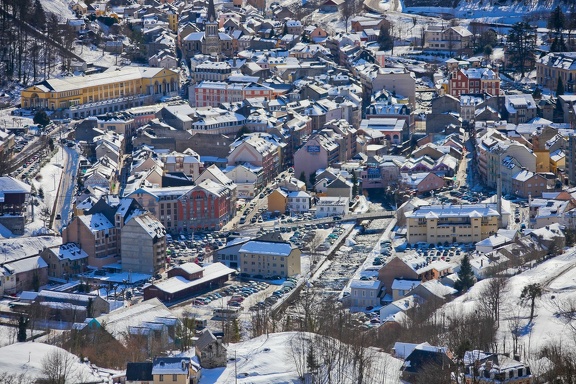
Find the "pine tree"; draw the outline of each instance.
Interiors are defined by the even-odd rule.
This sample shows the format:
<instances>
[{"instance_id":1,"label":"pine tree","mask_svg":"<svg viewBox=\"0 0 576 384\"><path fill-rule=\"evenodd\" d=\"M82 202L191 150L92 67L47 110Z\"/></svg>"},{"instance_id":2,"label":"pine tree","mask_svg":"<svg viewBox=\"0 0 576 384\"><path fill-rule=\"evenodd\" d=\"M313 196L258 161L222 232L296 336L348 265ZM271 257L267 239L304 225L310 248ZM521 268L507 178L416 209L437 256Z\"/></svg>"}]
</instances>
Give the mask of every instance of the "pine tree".
<instances>
[{"instance_id":1,"label":"pine tree","mask_svg":"<svg viewBox=\"0 0 576 384\"><path fill-rule=\"evenodd\" d=\"M23 315L21 315L19 319L18 326L17 341L20 342L25 342L26 340L26 331L28 323L28 319Z\"/></svg>"},{"instance_id":2,"label":"pine tree","mask_svg":"<svg viewBox=\"0 0 576 384\"><path fill-rule=\"evenodd\" d=\"M358 179L355 172L353 172L352 175L352 196L354 197L358 195Z\"/></svg>"},{"instance_id":3,"label":"pine tree","mask_svg":"<svg viewBox=\"0 0 576 384\"><path fill-rule=\"evenodd\" d=\"M393 39L390 33L390 27L387 23L383 23L380 28L378 39L378 42L380 50L385 51L393 49L394 43Z\"/></svg>"},{"instance_id":4,"label":"pine tree","mask_svg":"<svg viewBox=\"0 0 576 384\"><path fill-rule=\"evenodd\" d=\"M548 28L554 30L558 35L566 26L566 18L560 7L561 6L557 6L552 13L551 13L547 23Z\"/></svg>"},{"instance_id":5,"label":"pine tree","mask_svg":"<svg viewBox=\"0 0 576 384\"><path fill-rule=\"evenodd\" d=\"M531 70L535 63L534 55L536 44L536 28L525 22L520 22L513 25L508 35L507 44L508 51L512 65L514 65L516 71L520 72L523 77L527 70Z\"/></svg>"},{"instance_id":6,"label":"pine tree","mask_svg":"<svg viewBox=\"0 0 576 384\"><path fill-rule=\"evenodd\" d=\"M454 288L458 290L461 293L466 291L473 286L475 282L475 278L472 269L468 255L466 254L463 258L461 262L460 271L458 272L458 276L459 280L455 284Z\"/></svg>"},{"instance_id":7,"label":"pine tree","mask_svg":"<svg viewBox=\"0 0 576 384\"><path fill-rule=\"evenodd\" d=\"M316 172L311 172L309 177L309 181L312 188L314 188L314 187L316 183Z\"/></svg>"},{"instance_id":8,"label":"pine tree","mask_svg":"<svg viewBox=\"0 0 576 384\"><path fill-rule=\"evenodd\" d=\"M541 297L542 293L542 288L540 284L534 283L535 284L530 284L524 287L521 293L520 298L521 303L524 304L530 303L530 314L529 323L531 323L533 319L534 315L535 307L535 303L537 298Z\"/></svg>"},{"instance_id":9,"label":"pine tree","mask_svg":"<svg viewBox=\"0 0 576 384\"><path fill-rule=\"evenodd\" d=\"M306 177L306 175L304 171L302 171L299 177L299 180L303 182L304 183L306 183L307 182Z\"/></svg>"},{"instance_id":10,"label":"pine tree","mask_svg":"<svg viewBox=\"0 0 576 384\"><path fill-rule=\"evenodd\" d=\"M558 79L556 92L556 96L564 95L565 94L565 90L562 78L559 75Z\"/></svg>"}]
</instances>

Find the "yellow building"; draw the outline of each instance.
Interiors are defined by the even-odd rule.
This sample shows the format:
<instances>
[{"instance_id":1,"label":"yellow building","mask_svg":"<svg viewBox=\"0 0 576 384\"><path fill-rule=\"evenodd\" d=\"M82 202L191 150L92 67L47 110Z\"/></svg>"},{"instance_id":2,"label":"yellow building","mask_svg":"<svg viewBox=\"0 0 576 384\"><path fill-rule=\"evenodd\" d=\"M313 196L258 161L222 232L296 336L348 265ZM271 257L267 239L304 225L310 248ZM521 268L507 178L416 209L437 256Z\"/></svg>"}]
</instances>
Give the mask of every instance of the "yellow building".
<instances>
[{"instance_id":1,"label":"yellow building","mask_svg":"<svg viewBox=\"0 0 576 384\"><path fill-rule=\"evenodd\" d=\"M242 245L238 252L239 256L240 270L243 273L255 276L259 275L264 276L277 276L284 277L293 276L301 273L301 251L289 243L285 242L259 241L253 240Z\"/></svg>"},{"instance_id":2,"label":"yellow building","mask_svg":"<svg viewBox=\"0 0 576 384\"><path fill-rule=\"evenodd\" d=\"M288 199L288 195L283 189L277 188L269 194L267 198L268 208L268 212L274 212L278 211L279 213L284 214L286 210Z\"/></svg>"},{"instance_id":3,"label":"yellow building","mask_svg":"<svg viewBox=\"0 0 576 384\"><path fill-rule=\"evenodd\" d=\"M430 244L449 243L467 243L480 241L497 232L499 224L499 214L495 204L468 204L466 205L436 205L419 207L406 215L407 225L407 237L408 243L413 244L423 242ZM502 225L506 225L507 220Z\"/></svg>"},{"instance_id":4,"label":"yellow building","mask_svg":"<svg viewBox=\"0 0 576 384\"><path fill-rule=\"evenodd\" d=\"M177 96L179 91L179 73L170 69L143 67L127 67L123 68L113 69L98 74L50 79L25 89L21 93L21 104L24 109L44 109L56 111L61 111L64 117L75 118L82 118L90 115L99 114L155 103L163 97L170 97Z\"/></svg>"}]
</instances>

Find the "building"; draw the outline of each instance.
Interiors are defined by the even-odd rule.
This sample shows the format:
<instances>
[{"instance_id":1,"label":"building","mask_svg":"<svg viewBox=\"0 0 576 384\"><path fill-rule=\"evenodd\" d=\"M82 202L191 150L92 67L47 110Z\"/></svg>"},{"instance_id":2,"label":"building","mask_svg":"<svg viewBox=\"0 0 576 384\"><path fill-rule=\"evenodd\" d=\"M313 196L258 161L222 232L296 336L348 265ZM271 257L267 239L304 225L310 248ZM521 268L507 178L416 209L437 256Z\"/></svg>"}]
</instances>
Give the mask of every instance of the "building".
<instances>
[{"instance_id":1,"label":"building","mask_svg":"<svg viewBox=\"0 0 576 384\"><path fill-rule=\"evenodd\" d=\"M468 204L464 205L442 205L422 206L406 214L407 226L407 240L411 245L422 241L429 244L458 243L475 243L492 235L498 231L499 227L500 215L495 204ZM509 216L509 213L503 211L502 213Z\"/></svg>"},{"instance_id":2,"label":"building","mask_svg":"<svg viewBox=\"0 0 576 384\"><path fill-rule=\"evenodd\" d=\"M378 280L366 280L352 279L350 287L351 288L350 295L350 303L351 307L355 307L363 309L367 307L375 307L380 305L380 298L381 282Z\"/></svg>"},{"instance_id":3,"label":"building","mask_svg":"<svg viewBox=\"0 0 576 384\"><path fill-rule=\"evenodd\" d=\"M23 235L26 221L27 202L32 187L10 176L0 176L0 224L4 226L16 235Z\"/></svg>"},{"instance_id":4,"label":"building","mask_svg":"<svg viewBox=\"0 0 576 384\"><path fill-rule=\"evenodd\" d=\"M209 329L204 329L200 335L194 343L196 355L200 361L200 363L203 368L210 369L220 367L225 367L227 363L227 352L226 347L223 345L221 336L216 337Z\"/></svg>"},{"instance_id":5,"label":"building","mask_svg":"<svg viewBox=\"0 0 576 384\"><path fill-rule=\"evenodd\" d=\"M550 53L536 60L536 65L537 83L541 86L552 90L556 90L558 85L558 79L561 78L566 92L570 93L574 92L574 84L576 80L576 52L553 52L555 53Z\"/></svg>"},{"instance_id":6,"label":"building","mask_svg":"<svg viewBox=\"0 0 576 384\"><path fill-rule=\"evenodd\" d=\"M154 215L162 224L168 232L174 232L178 227L179 214L178 205L179 199L191 191L194 186L181 186L183 187L153 188L142 187L130 193L127 197L135 200L145 209Z\"/></svg>"},{"instance_id":7,"label":"building","mask_svg":"<svg viewBox=\"0 0 576 384\"><path fill-rule=\"evenodd\" d=\"M369 119L362 119L359 129L361 131L375 130L382 134L387 141L391 144L400 144L409 139L410 134L406 120L395 118L373 118Z\"/></svg>"},{"instance_id":8,"label":"building","mask_svg":"<svg viewBox=\"0 0 576 384\"><path fill-rule=\"evenodd\" d=\"M261 168L263 184L266 184L275 178L281 171L284 144L271 135L263 133L245 134L230 145L230 152L227 158L229 167L247 163L253 166Z\"/></svg>"},{"instance_id":9,"label":"building","mask_svg":"<svg viewBox=\"0 0 576 384\"><path fill-rule=\"evenodd\" d=\"M311 206L311 195L304 191L296 191L292 192L288 192L287 199L287 203L286 207L290 214L296 214L305 213L309 211Z\"/></svg>"},{"instance_id":10,"label":"building","mask_svg":"<svg viewBox=\"0 0 576 384\"><path fill-rule=\"evenodd\" d=\"M160 384L168 382L175 384L197 384L200 376L200 367L198 363L194 361L189 357L156 357L152 363L151 372L154 384Z\"/></svg>"},{"instance_id":11,"label":"building","mask_svg":"<svg viewBox=\"0 0 576 384\"><path fill-rule=\"evenodd\" d=\"M163 225L150 212L140 214L136 214L126 220L121 230L121 252L122 270L153 275L164 270L166 261L166 231Z\"/></svg>"},{"instance_id":12,"label":"building","mask_svg":"<svg viewBox=\"0 0 576 384\"><path fill-rule=\"evenodd\" d=\"M319 197L316 203L316 217L321 218L333 216L337 216L342 217L348 214L349 210L349 204L350 200L345 197L329 197L323 196Z\"/></svg>"},{"instance_id":13,"label":"building","mask_svg":"<svg viewBox=\"0 0 576 384\"><path fill-rule=\"evenodd\" d=\"M310 180L310 175L314 173L319 169L324 169L329 167L341 160L340 155L339 144L326 136L320 134L312 137L294 154L294 173L298 178L303 172L307 181Z\"/></svg>"},{"instance_id":14,"label":"building","mask_svg":"<svg viewBox=\"0 0 576 384\"><path fill-rule=\"evenodd\" d=\"M424 48L431 50L438 50L454 52L459 52L472 46L471 41L473 35L467 28L460 26L456 26L445 28L442 26L433 25L428 27L424 33Z\"/></svg>"},{"instance_id":15,"label":"building","mask_svg":"<svg viewBox=\"0 0 576 384\"><path fill-rule=\"evenodd\" d=\"M495 96L500 96L500 78L498 72L488 68L470 68L468 69L460 69L453 71L450 75L448 82L448 93L454 97L458 97L463 94L479 94L486 93Z\"/></svg>"},{"instance_id":16,"label":"building","mask_svg":"<svg viewBox=\"0 0 576 384\"><path fill-rule=\"evenodd\" d=\"M537 106L532 96L528 94L521 94L517 95L506 95L504 102L505 109L507 114L506 119L509 123L516 124L521 124L526 123L537 117Z\"/></svg>"},{"instance_id":17,"label":"building","mask_svg":"<svg viewBox=\"0 0 576 384\"><path fill-rule=\"evenodd\" d=\"M438 176L432 172L423 172L421 173L414 173L410 174L404 173L401 174L402 180L402 185L406 188L417 192L418 193L423 193L439 189L445 186L445 182L443 178Z\"/></svg>"},{"instance_id":18,"label":"building","mask_svg":"<svg viewBox=\"0 0 576 384\"><path fill-rule=\"evenodd\" d=\"M252 240L243 244L238 251L240 268L240 272L254 276L265 276L269 277L276 276L285 277L297 275L301 273L301 260L300 262L301 251L289 243L282 241L266 241Z\"/></svg>"},{"instance_id":19,"label":"building","mask_svg":"<svg viewBox=\"0 0 576 384\"><path fill-rule=\"evenodd\" d=\"M176 271L169 270L169 278L144 287L144 300L155 298L164 302L170 302L189 298L202 292L211 289L222 286L236 270L226 267L224 264L217 262L202 268L192 263L187 263L178 267Z\"/></svg>"},{"instance_id":20,"label":"building","mask_svg":"<svg viewBox=\"0 0 576 384\"><path fill-rule=\"evenodd\" d=\"M107 71L90 75L66 77L49 79L21 91L21 104L24 109L43 109L62 112L64 116L72 118L81 118L91 115L101 114L154 103L166 96L173 97L179 94L179 73L170 69L145 67L133 67L129 66L121 68L114 67Z\"/></svg>"},{"instance_id":21,"label":"building","mask_svg":"<svg viewBox=\"0 0 576 384\"><path fill-rule=\"evenodd\" d=\"M74 275L77 275L86 271L88 263L88 254L75 243L68 243L60 245L46 248L39 255L45 260L48 265L48 276L53 277L66 279Z\"/></svg>"},{"instance_id":22,"label":"building","mask_svg":"<svg viewBox=\"0 0 576 384\"><path fill-rule=\"evenodd\" d=\"M533 378L530 367L526 364L521 362L515 358L509 357L503 354L496 354L475 350L473 351L466 351L464 355L465 373L464 375L466 384L478 383L479 384L485 384L497 382L504 384L528 384L532 382Z\"/></svg>"},{"instance_id":23,"label":"building","mask_svg":"<svg viewBox=\"0 0 576 384\"><path fill-rule=\"evenodd\" d=\"M235 215L235 189L208 179L199 182L187 193L178 198L178 202L177 207L178 211L176 228L178 232L183 232L205 230L219 230Z\"/></svg>"},{"instance_id":24,"label":"building","mask_svg":"<svg viewBox=\"0 0 576 384\"><path fill-rule=\"evenodd\" d=\"M281 214L285 213L287 209L288 199L288 192L281 188L277 188L270 193L267 197L267 206L269 212L276 212Z\"/></svg>"},{"instance_id":25,"label":"building","mask_svg":"<svg viewBox=\"0 0 576 384\"><path fill-rule=\"evenodd\" d=\"M241 102L249 98L265 98L268 100L274 99L274 90L267 86L256 83L236 83L220 81L209 81L207 80L191 87L191 93L190 104L197 107L208 107L206 106L216 107L223 103L234 103Z\"/></svg>"}]
</instances>

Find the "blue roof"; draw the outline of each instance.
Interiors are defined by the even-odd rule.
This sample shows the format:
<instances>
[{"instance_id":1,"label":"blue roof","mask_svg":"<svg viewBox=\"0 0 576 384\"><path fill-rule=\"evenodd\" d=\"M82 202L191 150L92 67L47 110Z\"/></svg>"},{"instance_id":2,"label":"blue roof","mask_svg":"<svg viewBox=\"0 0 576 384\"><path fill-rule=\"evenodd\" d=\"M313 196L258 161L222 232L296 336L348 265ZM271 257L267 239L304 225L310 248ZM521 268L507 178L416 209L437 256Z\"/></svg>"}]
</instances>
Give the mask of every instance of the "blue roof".
<instances>
[{"instance_id":1,"label":"blue roof","mask_svg":"<svg viewBox=\"0 0 576 384\"><path fill-rule=\"evenodd\" d=\"M249 241L240 248L239 252L244 253L265 254L272 255L285 256L289 256L292 250L292 246L288 243L265 242L259 241Z\"/></svg>"}]
</instances>

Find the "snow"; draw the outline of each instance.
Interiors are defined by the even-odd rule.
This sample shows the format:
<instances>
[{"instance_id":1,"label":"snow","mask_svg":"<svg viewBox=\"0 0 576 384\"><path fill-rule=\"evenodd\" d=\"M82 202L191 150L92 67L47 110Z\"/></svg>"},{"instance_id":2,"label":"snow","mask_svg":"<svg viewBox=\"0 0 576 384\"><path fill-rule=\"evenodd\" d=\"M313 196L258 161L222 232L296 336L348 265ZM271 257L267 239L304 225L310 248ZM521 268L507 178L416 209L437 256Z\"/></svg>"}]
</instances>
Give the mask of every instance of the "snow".
<instances>
[{"instance_id":1,"label":"snow","mask_svg":"<svg viewBox=\"0 0 576 384\"><path fill-rule=\"evenodd\" d=\"M307 334L299 334L295 332L285 332L265 335L240 343L228 345L228 354L229 360L226 368L204 369L199 384L238 383L242 384L287 383L300 383L292 347L300 336L311 337ZM374 370L383 375L377 382L384 383L399 383L399 375L402 362L383 352L372 350L374 354ZM237 381L235 381L235 372L237 372Z\"/></svg>"},{"instance_id":2,"label":"snow","mask_svg":"<svg viewBox=\"0 0 576 384\"><path fill-rule=\"evenodd\" d=\"M22 374L32 378L38 378L43 377L43 362L46 357L54 353L62 353L66 355L66 361L70 361L70 375L65 382L72 384L87 382L102 382L102 378L95 375L89 366L80 362L79 358L58 347L38 342L26 342L13 344L0 348L0 372L19 375Z\"/></svg>"},{"instance_id":3,"label":"snow","mask_svg":"<svg viewBox=\"0 0 576 384\"><path fill-rule=\"evenodd\" d=\"M62 21L70 19L74 19L77 17L72 10L68 6L69 1L65 0L39 0L45 12L53 14L59 17L60 20Z\"/></svg>"},{"instance_id":4,"label":"snow","mask_svg":"<svg viewBox=\"0 0 576 384\"><path fill-rule=\"evenodd\" d=\"M576 249L572 248L567 253L548 260L509 279L507 292L502 305L501 322L497 337L501 348L504 344L505 338L508 340L507 347L510 347L510 323L518 318L520 319L520 325L527 331L520 336L519 343L526 348L526 353L537 353L539 349L551 342L571 343L573 339L573 330L558 316L559 306L571 300L576 300L576 279L573 272L576 267ZM483 288L488 284L489 279L478 282L465 294L444 306L441 310L447 314L473 311ZM541 284L543 291L542 297L536 301L535 316L532 325L528 326L530 307L520 305L519 298L523 288L528 285L536 283ZM572 326L576 326L573 321Z\"/></svg>"}]
</instances>

